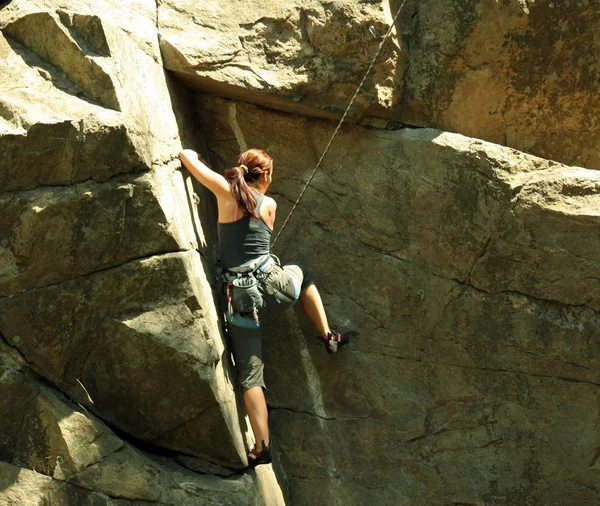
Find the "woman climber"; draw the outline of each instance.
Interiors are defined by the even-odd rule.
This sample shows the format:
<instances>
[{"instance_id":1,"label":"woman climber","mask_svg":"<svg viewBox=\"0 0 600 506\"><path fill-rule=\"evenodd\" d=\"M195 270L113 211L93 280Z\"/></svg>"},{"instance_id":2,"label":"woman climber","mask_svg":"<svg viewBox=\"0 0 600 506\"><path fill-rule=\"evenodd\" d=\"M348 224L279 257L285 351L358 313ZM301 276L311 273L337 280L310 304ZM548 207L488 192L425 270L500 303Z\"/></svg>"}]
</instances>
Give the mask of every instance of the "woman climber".
<instances>
[{"instance_id":1,"label":"woman climber","mask_svg":"<svg viewBox=\"0 0 600 506\"><path fill-rule=\"evenodd\" d=\"M271 457L267 406L263 390L262 329L257 310L267 305L278 308L290 307L299 299L303 309L318 331L328 353L335 353L339 347L348 343L349 339L329 326L321 298L307 267L301 263L282 266L271 256L270 247L276 212L276 201L265 195L271 183L273 174L273 160L266 152L258 149L251 149L239 155L238 166L227 171L223 177L204 164L194 150L183 150L179 155L181 161L191 174L216 196L218 205L218 227L220 260L223 268L224 286L227 302L226 319L238 377L243 389L243 398L257 444L248 454L249 467L271 462Z\"/></svg>"}]
</instances>

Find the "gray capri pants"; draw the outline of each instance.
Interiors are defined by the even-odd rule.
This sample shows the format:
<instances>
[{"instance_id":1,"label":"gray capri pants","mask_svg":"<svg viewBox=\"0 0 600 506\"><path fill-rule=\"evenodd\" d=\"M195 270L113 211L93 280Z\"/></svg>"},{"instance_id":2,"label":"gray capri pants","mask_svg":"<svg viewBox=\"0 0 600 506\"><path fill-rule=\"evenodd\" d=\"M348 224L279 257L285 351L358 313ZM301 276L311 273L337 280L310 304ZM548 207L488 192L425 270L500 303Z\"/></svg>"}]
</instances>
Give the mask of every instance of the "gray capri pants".
<instances>
[{"instance_id":1,"label":"gray capri pants","mask_svg":"<svg viewBox=\"0 0 600 506\"><path fill-rule=\"evenodd\" d=\"M228 330L239 381L244 391L257 386L266 388L263 375L264 369L262 357L262 323L257 326L254 317L236 314L231 319L231 315L227 314ZM261 283L261 291L269 307L274 309L281 310L291 307L298 299L301 292L312 283L312 277L308 268L304 262L298 262L281 267L274 263L266 272L266 276Z\"/></svg>"}]
</instances>

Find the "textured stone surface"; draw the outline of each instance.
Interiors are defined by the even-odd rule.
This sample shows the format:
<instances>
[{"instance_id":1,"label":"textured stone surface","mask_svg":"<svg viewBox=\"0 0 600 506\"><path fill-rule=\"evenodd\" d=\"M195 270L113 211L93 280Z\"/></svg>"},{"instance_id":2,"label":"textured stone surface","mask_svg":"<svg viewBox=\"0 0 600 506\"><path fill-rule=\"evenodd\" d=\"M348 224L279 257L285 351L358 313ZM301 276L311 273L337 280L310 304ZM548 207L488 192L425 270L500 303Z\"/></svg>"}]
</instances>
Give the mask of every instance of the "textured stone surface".
<instances>
[{"instance_id":1,"label":"textured stone surface","mask_svg":"<svg viewBox=\"0 0 600 506\"><path fill-rule=\"evenodd\" d=\"M282 259L307 258L332 319L353 337L349 348L331 357L313 343L315 332L302 316L269 317L265 347L272 423L294 504L547 504L559 497L557 504L595 504L598 500L596 459L600 440L596 429L600 396L598 318L598 249L590 233L600 210L597 172L565 166L477 140L429 129L383 132L357 127L345 127L275 249ZM317 160L334 124L212 98L199 98L199 109L211 120L210 157L219 167L228 167L242 145L263 147L275 157L273 195L278 200L280 225ZM235 107L235 124L227 112Z\"/></svg>"},{"instance_id":2,"label":"textured stone surface","mask_svg":"<svg viewBox=\"0 0 600 506\"><path fill-rule=\"evenodd\" d=\"M38 384L28 372L26 366L22 368L3 354L3 373L0 379L4 402L11 401L13 408L19 409L21 397L27 407L17 414L22 418L16 425L4 417L0 422L3 435L12 431L12 450L7 452L4 443L0 448L2 458L10 461L13 466L0 462L0 505L46 504L44 498L54 504L119 504L132 501L142 504L193 505L209 504L254 505L263 504L258 497L265 496L261 492L258 477L247 474L226 479L214 476L203 476L182 467L169 458L149 454L136 449L118 437L96 417L69 402L50 388ZM1 350L5 352L6 345L2 342Z\"/></svg>"},{"instance_id":3,"label":"textured stone surface","mask_svg":"<svg viewBox=\"0 0 600 506\"><path fill-rule=\"evenodd\" d=\"M44 61L10 37L5 37L0 32L0 67L3 76L0 86L0 192L32 188L44 184L48 185L65 184L91 178L103 180L121 172L136 170L144 166L144 161L131 142L120 114L97 106L81 99L81 90L58 69ZM24 83L15 87L14 83Z\"/></svg>"},{"instance_id":4,"label":"textured stone surface","mask_svg":"<svg viewBox=\"0 0 600 506\"><path fill-rule=\"evenodd\" d=\"M470 137L429 129L390 131L346 125L275 250L285 259L308 258L332 320L351 334L351 345L333 357L314 344L314 331L300 313L266 317L265 351L276 462L253 473L235 474L245 463L247 436L214 301L215 201L181 169L175 156L182 146L203 150L216 169L228 168L247 147L263 147L275 156L275 194L280 225L336 125L306 116L338 116L352 94L400 2L347 0L280 3L219 0L214 2L15 0L0 9L0 461L0 504L121 505L128 504L284 504L280 484L289 485L289 504L441 504L591 506L598 503L599 453L600 262L597 235L600 179L595 171L552 162L473 138L478 137L569 163L597 169L597 9L589 2L407 1L398 25L356 104L351 120L384 127L389 119L463 133ZM183 85L305 115L296 116L212 97L193 100Z\"/></svg>"},{"instance_id":5,"label":"textured stone surface","mask_svg":"<svg viewBox=\"0 0 600 506\"><path fill-rule=\"evenodd\" d=\"M166 67L191 86L220 94L287 110L329 116L344 109L377 50L380 40L391 22L386 2L336 0L332 2L319 1L269 2L226 0L207 2L160 0L158 4L160 45ZM397 100L397 79L405 62L395 43L390 39L352 112L361 115L389 116L391 107ZM371 26L376 30L377 39L368 31Z\"/></svg>"},{"instance_id":6,"label":"textured stone surface","mask_svg":"<svg viewBox=\"0 0 600 506\"><path fill-rule=\"evenodd\" d=\"M139 39L133 39L115 23L120 11L128 11L125 7L113 10L110 2L92 9L88 6L41 4L34 2L22 1L8 6L0 14L0 27L7 41L28 57L42 61L48 70L42 76L52 82L52 74L60 74L59 87L67 87L68 93L80 96L86 106L91 101L102 108L120 112L121 123L127 128L127 141L132 144L143 166L147 167L173 159L178 148L179 133L167 82L160 60L140 47ZM72 112L71 120L80 120L86 118L85 107L77 105L71 99L69 107ZM157 41L156 25L152 30L147 27L136 32L139 37L143 32L150 44ZM148 3L139 16L148 11ZM60 114L63 108L58 104L57 108ZM31 102L25 101L25 110ZM38 117L34 123L42 123ZM22 95L27 92L15 91Z\"/></svg>"},{"instance_id":7,"label":"textured stone surface","mask_svg":"<svg viewBox=\"0 0 600 506\"><path fill-rule=\"evenodd\" d=\"M495 2L484 0L422 0L406 3L407 12L400 29L410 41L402 120L410 124L434 127L484 139L573 165L600 169L600 154L597 148L600 132L599 116L600 100L596 91L600 72L598 64L600 13L595 3L587 0L566 2L529 2L518 0Z\"/></svg>"},{"instance_id":8,"label":"textured stone surface","mask_svg":"<svg viewBox=\"0 0 600 506\"><path fill-rule=\"evenodd\" d=\"M152 0L131 0L127 2L121 2L117 0L102 0L101 2L88 0L13 0L6 12L16 13L16 17L20 16L19 11L54 12L59 10L102 19L124 31L141 49L159 62L161 53L158 49L158 40L156 36L156 3ZM83 23L81 31L88 35L91 30Z\"/></svg>"},{"instance_id":9,"label":"textured stone surface","mask_svg":"<svg viewBox=\"0 0 600 506\"><path fill-rule=\"evenodd\" d=\"M223 348L211 292L206 289L200 257L197 253L188 252L154 257L135 261L79 279L71 280L45 288L31 290L0 300L0 330L8 342L18 348L37 371L82 403L87 403L84 391L75 380L79 377L89 393L100 416L139 438L158 441L165 446L239 466L244 453L233 393L226 377L221 358Z\"/></svg>"},{"instance_id":10,"label":"textured stone surface","mask_svg":"<svg viewBox=\"0 0 600 506\"><path fill-rule=\"evenodd\" d=\"M132 502L109 498L102 494L91 492L63 482L54 480L47 476L4 462L0 462L0 506L43 506L47 504L75 504L83 506L124 506ZM144 501L137 504L143 505Z\"/></svg>"},{"instance_id":11,"label":"textured stone surface","mask_svg":"<svg viewBox=\"0 0 600 506\"><path fill-rule=\"evenodd\" d=\"M0 211L5 219L0 224L0 256L4 272L0 279L0 295L6 295L35 287L41 287L66 279L123 263L132 259L177 249L177 244L169 230L169 221L153 190L151 176L145 176L100 184L91 183L55 188L46 187L42 189L0 196Z\"/></svg>"},{"instance_id":12,"label":"textured stone surface","mask_svg":"<svg viewBox=\"0 0 600 506\"><path fill-rule=\"evenodd\" d=\"M375 66L352 112L355 117L378 116L417 126L438 128L498 143L571 165L600 168L598 111L600 104L595 88L599 78L598 62L600 13L589 0L562 3L544 2L469 0L407 0L396 24L396 29ZM343 111L362 78L383 34L402 2L398 0L387 2L350 1L287 3L222 0L208 3L159 1L159 28L165 65L189 85L211 93L292 112L325 116ZM370 25L376 29L377 40L369 32Z\"/></svg>"},{"instance_id":13,"label":"textured stone surface","mask_svg":"<svg viewBox=\"0 0 600 506\"><path fill-rule=\"evenodd\" d=\"M91 490L96 490L107 495L135 501L157 502L163 504L187 506L220 505L257 505L252 477L246 474L226 479L214 476L202 476L169 461L146 456L128 445L124 450L112 454L99 466L89 467L71 478L69 482Z\"/></svg>"},{"instance_id":14,"label":"textured stone surface","mask_svg":"<svg viewBox=\"0 0 600 506\"><path fill-rule=\"evenodd\" d=\"M89 2L18 0L0 9L0 300L0 393L0 459L22 468L6 466L1 470L0 504L191 504L282 504L282 494L273 472L230 477L202 476L175 463L178 451L207 464L203 471L231 474L246 464L247 427L238 410L229 358L225 350L212 291L214 254L214 203L175 159L182 145L197 147L199 140L188 91L165 75L159 50L155 1ZM172 458L154 456L135 447L158 449ZM55 388L81 405L75 409ZM117 428L127 442L113 434L108 425Z\"/></svg>"}]
</instances>

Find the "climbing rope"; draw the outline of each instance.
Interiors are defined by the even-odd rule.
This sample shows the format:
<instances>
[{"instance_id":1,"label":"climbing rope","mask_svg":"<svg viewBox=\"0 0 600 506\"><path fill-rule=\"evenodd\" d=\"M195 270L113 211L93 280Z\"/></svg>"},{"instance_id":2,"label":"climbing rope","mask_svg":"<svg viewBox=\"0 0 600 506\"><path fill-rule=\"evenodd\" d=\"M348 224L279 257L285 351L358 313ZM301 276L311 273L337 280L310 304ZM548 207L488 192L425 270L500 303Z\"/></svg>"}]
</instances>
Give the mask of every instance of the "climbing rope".
<instances>
[{"instance_id":1,"label":"climbing rope","mask_svg":"<svg viewBox=\"0 0 600 506\"><path fill-rule=\"evenodd\" d=\"M365 74L351 99L325 149L297 199L289 213L281 228L278 232L272 244L273 248L298 205L318 169L330 148L347 115L364 84L376 61L387 39L393 30L396 21L403 7L406 0L403 0L400 6L378 48ZM370 32L374 35L374 28L372 32L371 27Z\"/></svg>"}]
</instances>

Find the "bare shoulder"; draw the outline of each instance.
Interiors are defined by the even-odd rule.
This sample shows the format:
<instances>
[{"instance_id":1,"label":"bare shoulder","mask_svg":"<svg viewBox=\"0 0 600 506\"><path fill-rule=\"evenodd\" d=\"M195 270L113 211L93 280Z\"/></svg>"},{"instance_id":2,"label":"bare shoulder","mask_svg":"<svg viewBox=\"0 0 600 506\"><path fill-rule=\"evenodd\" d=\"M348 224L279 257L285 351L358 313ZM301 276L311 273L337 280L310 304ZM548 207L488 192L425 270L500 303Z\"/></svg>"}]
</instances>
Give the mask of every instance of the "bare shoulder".
<instances>
[{"instance_id":1,"label":"bare shoulder","mask_svg":"<svg viewBox=\"0 0 600 506\"><path fill-rule=\"evenodd\" d=\"M264 219L271 229L273 229L275 220L276 212L277 205L275 200L270 197L265 196L261 210L261 214Z\"/></svg>"},{"instance_id":2,"label":"bare shoulder","mask_svg":"<svg viewBox=\"0 0 600 506\"><path fill-rule=\"evenodd\" d=\"M264 203L263 206L267 206L269 208L274 210L277 208L277 204L275 200L272 198L265 195L264 199Z\"/></svg>"}]
</instances>

